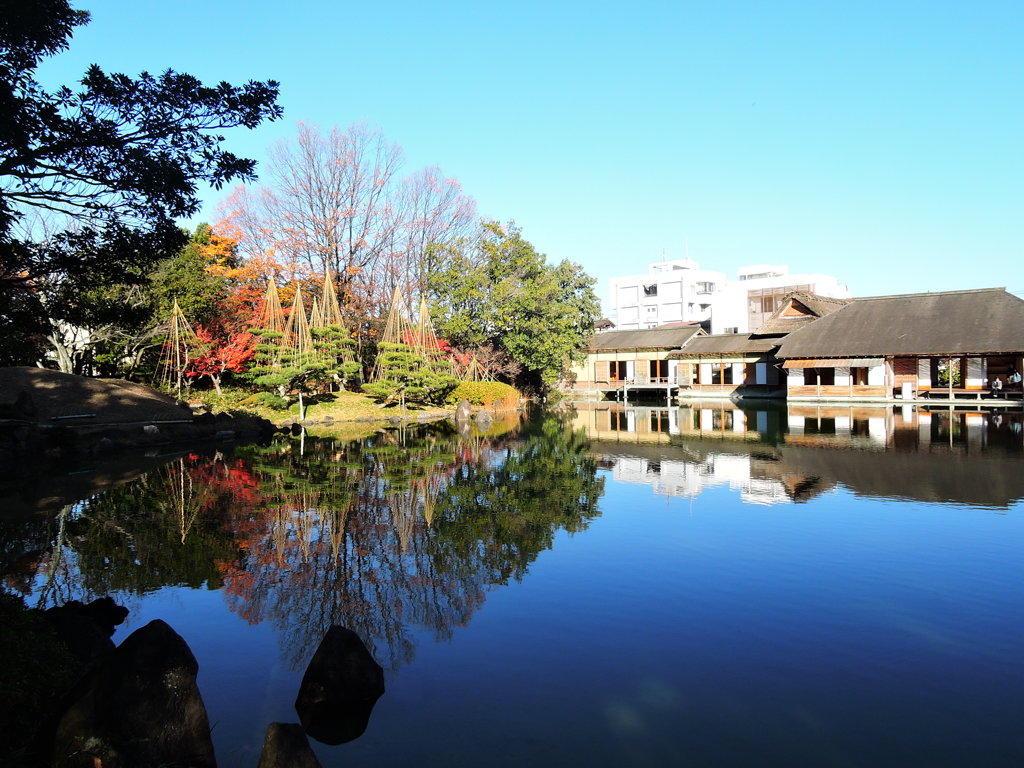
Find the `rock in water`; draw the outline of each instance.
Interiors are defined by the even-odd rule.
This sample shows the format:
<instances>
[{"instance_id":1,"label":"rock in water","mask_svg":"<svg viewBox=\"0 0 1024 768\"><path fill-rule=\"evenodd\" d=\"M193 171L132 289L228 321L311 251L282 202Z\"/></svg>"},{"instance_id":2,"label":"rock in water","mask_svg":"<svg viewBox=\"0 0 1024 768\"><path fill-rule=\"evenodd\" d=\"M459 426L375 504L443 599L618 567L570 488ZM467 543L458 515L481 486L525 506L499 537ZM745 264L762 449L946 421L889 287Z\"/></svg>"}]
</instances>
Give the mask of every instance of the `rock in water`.
<instances>
[{"instance_id":1,"label":"rock in water","mask_svg":"<svg viewBox=\"0 0 1024 768\"><path fill-rule=\"evenodd\" d=\"M455 413L456 420L460 422L469 420L472 416L472 407L467 399L463 398L458 404Z\"/></svg>"},{"instance_id":2,"label":"rock in water","mask_svg":"<svg viewBox=\"0 0 1024 768\"><path fill-rule=\"evenodd\" d=\"M336 745L358 738L365 731L375 702L384 692L384 678L382 670L357 634L343 627L335 625L328 630L305 672L295 706L304 729L308 735L325 744Z\"/></svg>"},{"instance_id":3,"label":"rock in water","mask_svg":"<svg viewBox=\"0 0 1024 768\"><path fill-rule=\"evenodd\" d=\"M299 724L274 722L270 724L267 729L259 763L257 768L321 768L321 765L310 746L306 736Z\"/></svg>"},{"instance_id":4,"label":"rock in water","mask_svg":"<svg viewBox=\"0 0 1024 768\"><path fill-rule=\"evenodd\" d=\"M59 767L148 768L152 766L177 766L181 768L214 768L216 764L207 715L196 682L198 664L186 642L163 621L156 619L133 633L116 649L107 662L93 671L82 683L59 722L54 743L53 765Z\"/></svg>"}]
</instances>

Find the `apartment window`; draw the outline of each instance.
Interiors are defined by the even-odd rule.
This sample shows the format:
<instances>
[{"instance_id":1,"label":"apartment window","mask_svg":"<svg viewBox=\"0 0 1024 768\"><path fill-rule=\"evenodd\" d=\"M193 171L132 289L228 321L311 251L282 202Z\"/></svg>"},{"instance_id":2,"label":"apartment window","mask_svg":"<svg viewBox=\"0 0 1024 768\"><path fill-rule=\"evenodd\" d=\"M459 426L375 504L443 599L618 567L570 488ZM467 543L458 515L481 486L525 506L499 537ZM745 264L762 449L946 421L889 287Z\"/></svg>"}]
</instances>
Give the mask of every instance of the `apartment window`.
<instances>
[{"instance_id":1,"label":"apartment window","mask_svg":"<svg viewBox=\"0 0 1024 768\"><path fill-rule=\"evenodd\" d=\"M762 305L762 312L771 313L775 311L776 307L775 301L775 297L771 296L764 296L761 301Z\"/></svg>"},{"instance_id":2,"label":"apartment window","mask_svg":"<svg viewBox=\"0 0 1024 768\"><path fill-rule=\"evenodd\" d=\"M646 314L651 315L656 315L659 307L655 306L649 306L645 308Z\"/></svg>"},{"instance_id":3,"label":"apartment window","mask_svg":"<svg viewBox=\"0 0 1024 768\"><path fill-rule=\"evenodd\" d=\"M658 294L658 286L655 282L654 284L647 284L643 285L643 291L645 297L656 297Z\"/></svg>"},{"instance_id":4,"label":"apartment window","mask_svg":"<svg viewBox=\"0 0 1024 768\"><path fill-rule=\"evenodd\" d=\"M705 312L709 309L710 305L710 304L703 303L699 305L701 312Z\"/></svg>"},{"instance_id":5,"label":"apartment window","mask_svg":"<svg viewBox=\"0 0 1024 768\"><path fill-rule=\"evenodd\" d=\"M738 327L727 327L725 328L724 329L724 333L733 334L737 334L738 332Z\"/></svg>"},{"instance_id":6,"label":"apartment window","mask_svg":"<svg viewBox=\"0 0 1024 768\"><path fill-rule=\"evenodd\" d=\"M697 283L697 292L706 294L714 292L715 288L715 283L713 282L702 281Z\"/></svg>"}]
</instances>

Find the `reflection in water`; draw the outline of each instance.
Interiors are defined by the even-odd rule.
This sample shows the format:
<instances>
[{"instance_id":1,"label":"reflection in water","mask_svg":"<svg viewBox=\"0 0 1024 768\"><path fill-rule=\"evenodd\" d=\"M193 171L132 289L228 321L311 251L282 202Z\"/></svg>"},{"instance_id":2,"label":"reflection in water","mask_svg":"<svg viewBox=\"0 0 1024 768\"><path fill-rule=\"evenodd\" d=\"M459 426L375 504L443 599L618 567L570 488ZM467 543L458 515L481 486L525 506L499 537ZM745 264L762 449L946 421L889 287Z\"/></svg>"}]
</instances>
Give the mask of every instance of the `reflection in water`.
<instances>
[{"instance_id":1,"label":"reflection in water","mask_svg":"<svg viewBox=\"0 0 1024 768\"><path fill-rule=\"evenodd\" d=\"M263 722L293 719L298 676L329 625L353 628L392 675L366 733L333 753L314 744L324 765L405 764L429 754L431 762L471 766L495 747L515 763L806 765L986 764L977 755L993 754L1019 765L1020 657L1024 477L1020 412L876 407L749 407L717 402L672 409L590 408L481 432L447 427L388 430L356 442L307 435L211 456L178 456L138 477L120 471L121 484L52 502L24 491L23 509L51 509L49 516L0 519L0 567L6 588L44 605L108 594L138 606L135 616L175 611L204 661L204 693L230 764L256 764ZM508 585L469 632L459 630L502 583ZM562 533L592 529L538 561ZM336 742L362 731L362 713L343 732L323 737ZM702 505L652 503L652 491ZM1012 514L977 514L982 505Z\"/></svg>"},{"instance_id":2,"label":"reflection in water","mask_svg":"<svg viewBox=\"0 0 1024 768\"><path fill-rule=\"evenodd\" d=\"M1005 507L1024 496L1024 475L1018 469L1024 445L1024 415L1020 410L870 406L823 406L737 405L728 401L695 403L676 408L624 408L616 404L577 405L573 422L593 439L592 451L604 456L603 465L617 481L650 484L658 495L693 497L710 487L725 486L739 492L744 502L764 504L804 501L842 485L865 495ZM952 457L940 465L932 458L938 454Z\"/></svg>"},{"instance_id":3,"label":"reflection in water","mask_svg":"<svg viewBox=\"0 0 1024 768\"><path fill-rule=\"evenodd\" d=\"M456 626L467 624L492 586L521 578L539 553L550 546L557 530L580 531L595 514L603 486L583 436L569 433L562 417L550 416L500 437L509 423L492 424L488 432L461 436L449 427L388 430L356 442L310 437L282 438L270 445L239 448L232 456L183 456L126 485L110 489L69 507L56 518L2 531L4 547L2 566L6 585L46 605L107 594L140 595L168 585L220 588L232 610L251 623L269 622L278 628L287 663L293 669L302 668L330 626L338 624L357 632L381 663L393 669L413 659L416 632L428 628L437 639L448 639Z\"/></svg>"}]
</instances>

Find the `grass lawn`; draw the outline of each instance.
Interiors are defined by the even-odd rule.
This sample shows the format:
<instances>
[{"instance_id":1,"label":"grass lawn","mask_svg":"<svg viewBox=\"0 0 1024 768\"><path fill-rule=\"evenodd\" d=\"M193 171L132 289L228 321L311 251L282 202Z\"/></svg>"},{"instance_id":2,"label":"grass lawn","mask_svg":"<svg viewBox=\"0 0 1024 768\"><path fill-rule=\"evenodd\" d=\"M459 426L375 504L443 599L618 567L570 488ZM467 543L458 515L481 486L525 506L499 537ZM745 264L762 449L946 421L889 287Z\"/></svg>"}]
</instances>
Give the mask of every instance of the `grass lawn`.
<instances>
[{"instance_id":1,"label":"grass lawn","mask_svg":"<svg viewBox=\"0 0 1024 768\"><path fill-rule=\"evenodd\" d=\"M430 406L406 406L404 416L401 407L396 404L382 408L371 398L365 394L345 391L314 396L306 399L306 421L312 423L383 421L399 418L417 420L421 415L439 416L449 413L447 409ZM278 424L299 418L298 402L291 403L287 409L275 409L262 403L258 395L248 390L225 388L221 396L211 392L194 393L193 401L200 401L215 413L227 410L242 410L254 413Z\"/></svg>"}]
</instances>

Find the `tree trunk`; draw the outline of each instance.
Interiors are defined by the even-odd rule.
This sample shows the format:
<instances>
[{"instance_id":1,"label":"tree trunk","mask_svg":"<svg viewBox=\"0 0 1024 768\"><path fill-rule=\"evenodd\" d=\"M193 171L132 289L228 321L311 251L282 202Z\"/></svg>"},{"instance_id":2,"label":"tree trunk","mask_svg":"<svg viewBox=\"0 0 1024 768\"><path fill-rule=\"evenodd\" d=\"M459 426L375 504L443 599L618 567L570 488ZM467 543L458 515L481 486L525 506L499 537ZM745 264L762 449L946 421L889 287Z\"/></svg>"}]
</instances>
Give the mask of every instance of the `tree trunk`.
<instances>
[{"instance_id":1,"label":"tree trunk","mask_svg":"<svg viewBox=\"0 0 1024 768\"><path fill-rule=\"evenodd\" d=\"M74 363L71 355L67 348L58 337L55 332L46 337L50 343L55 353L59 371L66 373L74 373Z\"/></svg>"}]
</instances>

